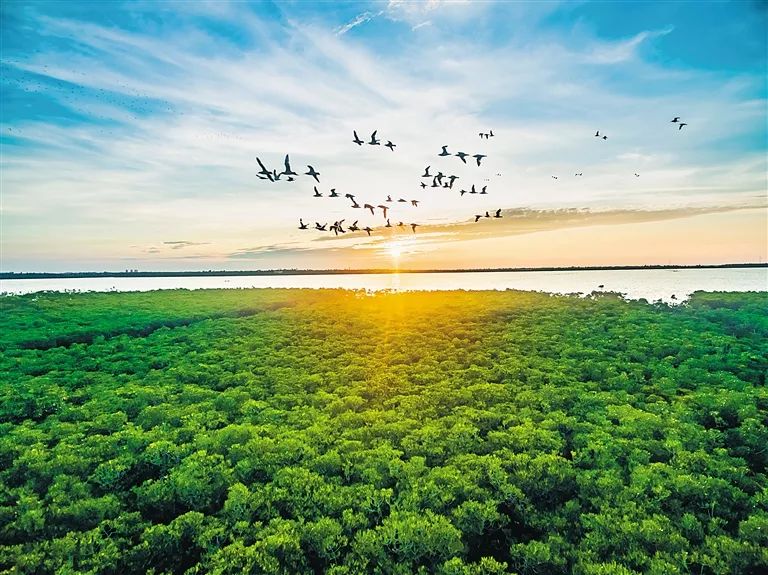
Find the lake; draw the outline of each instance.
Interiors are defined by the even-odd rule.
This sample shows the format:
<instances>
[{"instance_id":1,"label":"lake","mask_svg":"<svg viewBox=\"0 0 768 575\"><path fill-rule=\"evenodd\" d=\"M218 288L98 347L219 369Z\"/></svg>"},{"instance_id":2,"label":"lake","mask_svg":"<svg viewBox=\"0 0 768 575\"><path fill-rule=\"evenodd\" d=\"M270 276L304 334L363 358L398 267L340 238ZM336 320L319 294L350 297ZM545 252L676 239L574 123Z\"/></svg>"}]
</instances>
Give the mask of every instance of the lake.
<instances>
[{"instance_id":1,"label":"lake","mask_svg":"<svg viewBox=\"0 0 768 575\"><path fill-rule=\"evenodd\" d=\"M272 288L331 288L410 291L415 290L502 290L509 289L547 292L560 294L599 291L621 292L631 299L663 300L667 302L684 301L693 291L768 291L768 268L718 268L714 269L613 270L443 273L359 274L259 276L153 277L109 277L89 278L0 280L0 292L8 294L22 294L43 291L147 291L163 289Z\"/></svg>"}]
</instances>

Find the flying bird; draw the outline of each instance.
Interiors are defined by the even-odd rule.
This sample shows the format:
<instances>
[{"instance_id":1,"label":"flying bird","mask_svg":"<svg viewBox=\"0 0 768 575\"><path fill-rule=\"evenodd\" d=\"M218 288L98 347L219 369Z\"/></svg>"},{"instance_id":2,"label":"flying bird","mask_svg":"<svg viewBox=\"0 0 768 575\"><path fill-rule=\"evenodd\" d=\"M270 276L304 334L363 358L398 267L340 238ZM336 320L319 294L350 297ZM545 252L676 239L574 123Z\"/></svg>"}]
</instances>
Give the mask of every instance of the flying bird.
<instances>
[{"instance_id":1,"label":"flying bird","mask_svg":"<svg viewBox=\"0 0 768 575\"><path fill-rule=\"evenodd\" d=\"M382 209L383 213L383 215L386 219L387 215L387 212L389 208L385 205L381 204L383 205L378 205L377 207Z\"/></svg>"},{"instance_id":2,"label":"flying bird","mask_svg":"<svg viewBox=\"0 0 768 575\"><path fill-rule=\"evenodd\" d=\"M443 173L442 172L438 172L438 174L433 178L440 184L442 184L442 180L444 176L445 177Z\"/></svg>"},{"instance_id":3,"label":"flying bird","mask_svg":"<svg viewBox=\"0 0 768 575\"><path fill-rule=\"evenodd\" d=\"M303 221L300 217L300 225L298 229L303 230L304 230L308 229L308 225L303 223Z\"/></svg>"},{"instance_id":4,"label":"flying bird","mask_svg":"<svg viewBox=\"0 0 768 575\"><path fill-rule=\"evenodd\" d=\"M354 200L355 196L353 194L347 193L346 195L345 193L345 198L350 198L348 199Z\"/></svg>"},{"instance_id":5,"label":"flying bird","mask_svg":"<svg viewBox=\"0 0 768 575\"><path fill-rule=\"evenodd\" d=\"M337 193L335 188L333 188L329 191L331 192L329 196L330 197L339 197L338 193Z\"/></svg>"},{"instance_id":6,"label":"flying bird","mask_svg":"<svg viewBox=\"0 0 768 575\"><path fill-rule=\"evenodd\" d=\"M369 209L372 215L375 215L374 210L374 206L371 205L366 203L363 207L365 209Z\"/></svg>"},{"instance_id":7,"label":"flying bird","mask_svg":"<svg viewBox=\"0 0 768 575\"><path fill-rule=\"evenodd\" d=\"M596 137L600 137L600 135L599 131L600 130L596 131L595 136Z\"/></svg>"},{"instance_id":8,"label":"flying bird","mask_svg":"<svg viewBox=\"0 0 768 575\"><path fill-rule=\"evenodd\" d=\"M401 198L397 200L399 201L398 202L402 203L406 203L408 201L402 198Z\"/></svg>"},{"instance_id":9,"label":"flying bird","mask_svg":"<svg viewBox=\"0 0 768 575\"><path fill-rule=\"evenodd\" d=\"M380 140L376 139L377 130L375 130L371 135L371 140L367 143L370 145L380 145Z\"/></svg>"},{"instance_id":10,"label":"flying bird","mask_svg":"<svg viewBox=\"0 0 768 575\"><path fill-rule=\"evenodd\" d=\"M418 207L419 200L411 200L411 205L415 207Z\"/></svg>"},{"instance_id":11,"label":"flying bird","mask_svg":"<svg viewBox=\"0 0 768 575\"><path fill-rule=\"evenodd\" d=\"M641 176L637 173L634 173L635 177L639 177Z\"/></svg>"},{"instance_id":12,"label":"flying bird","mask_svg":"<svg viewBox=\"0 0 768 575\"><path fill-rule=\"evenodd\" d=\"M425 169L425 173L421 176L423 178L428 177L432 177L432 176L429 172L429 170L431 166L427 166Z\"/></svg>"},{"instance_id":13,"label":"flying bird","mask_svg":"<svg viewBox=\"0 0 768 575\"><path fill-rule=\"evenodd\" d=\"M317 221L315 225L315 226L317 230L323 231L327 231L326 229L327 223L322 225L322 227Z\"/></svg>"},{"instance_id":14,"label":"flying bird","mask_svg":"<svg viewBox=\"0 0 768 575\"><path fill-rule=\"evenodd\" d=\"M437 156L448 156L452 155L447 151L447 146L442 146L442 152Z\"/></svg>"},{"instance_id":15,"label":"flying bird","mask_svg":"<svg viewBox=\"0 0 768 575\"><path fill-rule=\"evenodd\" d=\"M683 122L679 123L679 131L682 130L683 126L689 125L686 123L681 123Z\"/></svg>"},{"instance_id":16,"label":"flying bird","mask_svg":"<svg viewBox=\"0 0 768 575\"><path fill-rule=\"evenodd\" d=\"M353 142L360 146L364 143L362 140L360 140L356 132L356 131L353 130L354 137Z\"/></svg>"},{"instance_id":17,"label":"flying bird","mask_svg":"<svg viewBox=\"0 0 768 575\"><path fill-rule=\"evenodd\" d=\"M474 184L472 184L470 194L476 194L477 192Z\"/></svg>"},{"instance_id":18,"label":"flying bird","mask_svg":"<svg viewBox=\"0 0 768 575\"><path fill-rule=\"evenodd\" d=\"M387 197L386 201L389 202L393 202L393 201L390 195L387 195Z\"/></svg>"},{"instance_id":19,"label":"flying bird","mask_svg":"<svg viewBox=\"0 0 768 575\"><path fill-rule=\"evenodd\" d=\"M450 175L452 176L449 176L450 183L449 184L449 188L452 188L453 184L456 179L459 179L459 177L454 175Z\"/></svg>"},{"instance_id":20,"label":"flying bird","mask_svg":"<svg viewBox=\"0 0 768 575\"><path fill-rule=\"evenodd\" d=\"M501 213L502 209L498 209L495 213L494 218L502 218Z\"/></svg>"},{"instance_id":21,"label":"flying bird","mask_svg":"<svg viewBox=\"0 0 768 575\"><path fill-rule=\"evenodd\" d=\"M671 119L671 123L678 123L680 119L680 117L674 117L672 121Z\"/></svg>"},{"instance_id":22,"label":"flying bird","mask_svg":"<svg viewBox=\"0 0 768 575\"><path fill-rule=\"evenodd\" d=\"M416 227L420 226L418 225L420 224L412 223L410 225L412 228L413 233L417 232L416 231Z\"/></svg>"},{"instance_id":23,"label":"flying bird","mask_svg":"<svg viewBox=\"0 0 768 575\"><path fill-rule=\"evenodd\" d=\"M465 158L470 155L468 154L463 152L459 152L454 155L460 158L462 162L466 164L466 162Z\"/></svg>"},{"instance_id":24,"label":"flying bird","mask_svg":"<svg viewBox=\"0 0 768 575\"><path fill-rule=\"evenodd\" d=\"M387 222L385 226L385 227L390 228L393 226L391 224L389 218L387 218Z\"/></svg>"},{"instance_id":25,"label":"flying bird","mask_svg":"<svg viewBox=\"0 0 768 575\"><path fill-rule=\"evenodd\" d=\"M284 161L285 170L281 173L284 175L289 176L299 175L296 172L292 171L291 166L290 168L289 156L290 155L286 154ZM291 181L293 181L292 178Z\"/></svg>"},{"instance_id":26,"label":"flying bird","mask_svg":"<svg viewBox=\"0 0 768 575\"><path fill-rule=\"evenodd\" d=\"M481 190L480 194L487 194L487 190L486 192L487 186L483 186L482 190Z\"/></svg>"},{"instance_id":27,"label":"flying bird","mask_svg":"<svg viewBox=\"0 0 768 575\"><path fill-rule=\"evenodd\" d=\"M490 129L488 134L490 137L494 137L495 136L492 129Z\"/></svg>"},{"instance_id":28,"label":"flying bird","mask_svg":"<svg viewBox=\"0 0 768 575\"><path fill-rule=\"evenodd\" d=\"M603 135L602 138L603 140L607 140L607 136Z\"/></svg>"},{"instance_id":29,"label":"flying bird","mask_svg":"<svg viewBox=\"0 0 768 575\"><path fill-rule=\"evenodd\" d=\"M367 232L368 236L370 236L372 231L372 228L368 227L366 227L362 229Z\"/></svg>"},{"instance_id":30,"label":"flying bird","mask_svg":"<svg viewBox=\"0 0 768 575\"><path fill-rule=\"evenodd\" d=\"M361 206L353 199L352 201L353 203L351 207L354 208L361 208Z\"/></svg>"},{"instance_id":31,"label":"flying bird","mask_svg":"<svg viewBox=\"0 0 768 575\"><path fill-rule=\"evenodd\" d=\"M349 227L348 225L348 230L353 231L358 231L359 229L358 225L357 227L358 220L355 220Z\"/></svg>"},{"instance_id":32,"label":"flying bird","mask_svg":"<svg viewBox=\"0 0 768 575\"><path fill-rule=\"evenodd\" d=\"M422 189L424 189L428 186L423 182L421 182L420 185Z\"/></svg>"},{"instance_id":33,"label":"flying bird","mask_svg":"<svg viewBox=\"0 0 768 575\"><path fill-rule=\"evenodd\" d=\"M384 146L390 148L391 151L394 151L394 148L397 146L390 141L386 141L388 142Z\"/></svg>"},{"instance_id":34,"label":"flying bird","mask_svg":"<svg viewBox=\"0 0 768 575\"><path fill-rule=\"evenodd\" d=\"M479 220L479 219L483 217L482 215L477 215L473 216L475 217L475 222L476 224Z\"/></svg>"},{"instance_id":35,"label":"flying bird","mask_svg":"<svg viewBox=\"0 0 768 575\"><path fill-rule=\"evenodd\" d=\"M304 174L313 177L319 184L319 180L318 176L320 175L318 171L317 173L314 168L310 165L307 166L309 170Z\"/></svg>"},{"instance_id":36,"label":"flying bird","mask_svg":"<svg viewBox=\"0 0 768 575\"><path fill-rule=\"evenodd\" d=\"M401 221L399 222L398 222L397 226L402 228L403 227L406 225Z\"/></svg>"},{"instance_id":37,"label":"flying bird","mask_svg":"<svg viewBox=\"0 0 768 575\"><path fill-rule=\"evenodd\" d=\"M476 159L477 165L478 167L481 166L481 160L488 156L481 154L476 154L472 156Z\"/></svg>"},{"instance_id":38,"label":"flying bird","mask_svg":"<svg viewBox=\"0 0 768 575\"><path fill-rule=\"evenodd\" d=\"M264 175L265 177L271 181L275 181L272 174L264 165L261 160L257 157L256 158L257 162L259 165L261 169L259 173Z\"/></svg>"},{"instance_id":39,"label":"flying bird","mask_svg":"<svg viewBox=\"0 0 768 575\"><path fill-rule=\"evenodd\" d=\"M558 177L553 175L551 177L554 179L558 179Z\"/></svg>"},{"instance_id":40,"label":"flying bird","mask_svg":"<svg viewBox=\"0 0 768 575\"><path fill-rule=\"evenodd\" d=\"M467 191L463 189L461 190L460 191L460 196L462 196L467 193Z\"/></svg>"},{"instance_id":41,"label":"flying bird","mask_svg":"<svg viewBox=\"0 0 768 575\"><path fill-rule=\"evenodd\" d=\"M314 186L314 193L313 197L322 197L322 195L318 190L316 186Z\"/></svg>"}]
</instances>

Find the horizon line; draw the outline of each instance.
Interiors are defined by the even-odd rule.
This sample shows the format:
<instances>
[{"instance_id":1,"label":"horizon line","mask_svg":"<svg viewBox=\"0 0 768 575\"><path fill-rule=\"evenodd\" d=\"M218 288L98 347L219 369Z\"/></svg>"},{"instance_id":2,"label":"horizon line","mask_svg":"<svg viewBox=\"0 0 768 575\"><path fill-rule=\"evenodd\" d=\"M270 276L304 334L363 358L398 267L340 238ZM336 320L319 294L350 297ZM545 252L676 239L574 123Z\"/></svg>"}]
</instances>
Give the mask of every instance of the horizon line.
<instances>
[{"instance_id":1,"label":"horizon line","mask_svg":"<svg viewBox=\"0 0 768 575\"><path fill-rule=\"evenodd\" d=\"M195 276L276 275L327 275L360 274L437 273L482 273L507 272L591 271L677 269L756 268L768 268L768 262L745 262L739 263L704 264L661 264L627 265L577 266L506 267L486 268L445 268L441 269L395 268L329 268L325 269L289 268L282 268L247 270L219 270L143 271L138 269L121 271L84 271L50 272L33 271L29 272L0 272L0 279L8 280L19 279L59 279L97 277L172 277Z\"/></svg>"}]
</instances>

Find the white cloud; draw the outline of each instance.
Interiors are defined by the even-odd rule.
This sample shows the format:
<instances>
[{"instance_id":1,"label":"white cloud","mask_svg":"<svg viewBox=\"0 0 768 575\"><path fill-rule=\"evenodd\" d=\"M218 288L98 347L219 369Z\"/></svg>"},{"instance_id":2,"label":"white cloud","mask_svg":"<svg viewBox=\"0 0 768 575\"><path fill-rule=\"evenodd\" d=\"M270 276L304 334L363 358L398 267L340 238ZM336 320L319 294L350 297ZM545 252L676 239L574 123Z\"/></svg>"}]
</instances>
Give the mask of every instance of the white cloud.
<instances>
[{"instance_id":1,"label":"white cloud","mask_svg":"<svg viewBox=\"0 0 768 575\"><path fill-rule=\"evenodd\" d=\"M92 124L62 125L34 112L11 127L27 147L23 154L5 146L2 167L4 239L7 251L18 255L51 252L68 237L80 237L79 251L120 258L137 252L130 245L162 244L170 234L200 244L201 253L234 253L244 245L281 245L307 241L296 227L299 216L310 222L360 218L362 225L381 226L384 221L351 210L345 200L311 198L313 182L302 175L294 184L257 181L255 156L278 169L289 152L296 172L312 163L321 173L321 191L334 187L377 205L388 195L422 199L420 208L398 207L395 217L432 225L464 220L472 213L502 207L639 207L702 203L734 205L765 190L765 160L760 154L720 154L717 142L752 132L765 118L764 102L744 99L744 86L693 73L671 72L637 61L636 46L663 31L643 32L620 44L594 42L584 50L562 44L480 47L472 39L457 39L390 55L372 52L343 33L381 13L367 12L333 33L295 22L284 30L291 41L276 40L251 18L242 18L244 34L261 40L256 49L241 51L215 50L216 42L202 30L181 31L164 39L94 24L45 18L39 22L45 34L71 42L69 49L27 55L17 67L67 83L67 89L48 88L48 95L61 106L99 121ZM461 198L456 191L419 189L419 176L426 165L460 176L456 186L489 185L488 197ZM423 25L440 10L475 9L469 6L391 3L386 12ZM624 60L643 86L643 95L614 87L604 64ZM445 143L450 150L488 153L485 171L435 156ZM394 153L382 147L356 146L351 142L353 128L364 138L374 130L399 145ZM683 133L668 124L670 115L684 115L690 124ZM671 76L680 84L673 93L661 88ZM497 137L481 141L476 133L493 128ZM595 128L610 135L605 142L592 138Z\"/></svg>"}]
</instances>

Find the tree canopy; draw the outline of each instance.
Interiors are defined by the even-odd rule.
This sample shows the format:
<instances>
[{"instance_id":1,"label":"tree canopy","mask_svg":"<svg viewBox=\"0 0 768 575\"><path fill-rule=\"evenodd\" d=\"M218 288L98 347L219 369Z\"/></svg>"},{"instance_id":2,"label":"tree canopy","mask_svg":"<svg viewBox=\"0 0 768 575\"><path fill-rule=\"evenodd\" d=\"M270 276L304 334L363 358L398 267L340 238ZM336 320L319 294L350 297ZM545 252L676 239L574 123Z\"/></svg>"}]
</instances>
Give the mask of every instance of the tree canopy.
<instances>
[{"instance_id":1,"label":"tree canopy","mask_svg":"<svg viewBox=\"0 0 768 575\"><path fill-rule=\"evenodd\" d=\"M661 574L756 575L768 570L768 390L768 294L699 293L679 307L624 300L610 293L583 298L520 292L367 293L341 290L184 290L141 293L75 294L46 293L0 299L0 572L19 574L211 574L272 573L497 575L502 573L604 575Z\"/></svg>"}]
</instances>

